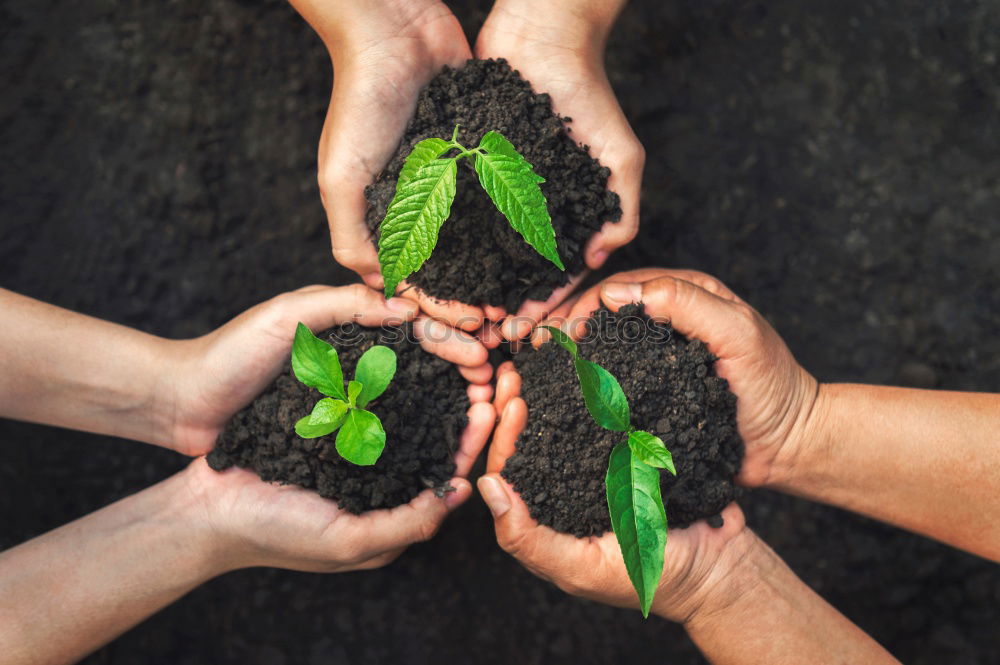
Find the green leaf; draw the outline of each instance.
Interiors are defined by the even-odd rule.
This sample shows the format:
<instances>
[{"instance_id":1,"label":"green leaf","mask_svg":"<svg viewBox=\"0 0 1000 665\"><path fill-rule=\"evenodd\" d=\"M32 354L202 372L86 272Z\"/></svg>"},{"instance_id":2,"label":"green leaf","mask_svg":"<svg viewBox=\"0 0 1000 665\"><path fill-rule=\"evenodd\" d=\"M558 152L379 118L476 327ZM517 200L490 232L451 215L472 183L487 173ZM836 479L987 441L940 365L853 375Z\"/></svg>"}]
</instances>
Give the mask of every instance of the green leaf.
<instances>
[{"instance_id":1,"label":"green leaf","mask_svg":"<svg viewBox=\"0 0 1000 665\"><path fill-rule=\"evenodd\" d=\"M350 407L353 408L357 407L357 399L363 389L363 384L356 380L351 380L348 384L348 402Z\"/></svg>"},{"instance_id":2,"label":"green leaf","mask_svg":"<svg viewBox=\"0 0 1000 665\"><path fill-rule=\"evenodd\" d=\"M627 431L630 426L630 412L627 399L617 379L609 372L595 363L581 358L576 358L574 362L587 408L596 422L603 428L614 431Z\"/></svg>"},{"instance_id":3,"label":"green leaf","mask_svg":"<svg viewBox=\"0 0 1000 665\"><path fill-rule=\"evenodd\" d=\"M660 491L660 472L655 468L649 466L633 455L628 445L623 442L616 445L611 454L606 479L607 498L613 529L620 546L627 571L638 596L643 616L647 617L662 574L667 536L667 522Z\"/></svg>"},{"instance_id":4,"label":"green leaf","mask_svg":"<svg viewBox=\"0 0 1000 665\"><path fill-rule=\"evenodd\" d=\"M633 431L628 434L628 445L634 455L647 465L658 468L665 469L676 476L676 471L671 454L661 439L645 431Z\"/></svg>"},{"instance_id":5,"label":"green leaf","mask_svg":"<svg viewBox=\"0 0 1000 665\"><path fill-rule=\"evenodd\" d=\"M344 389L342 371L337 352L331 345L313 335L309 328L300 322L297 326L292 349L292 368L297 379L307 386L315 388L325 395L342 399L347 399Z\"/></svg>"},{"instance_id":6,"label":"green leaf","mask_svg":"<svg viewBox=\"0 0 1000 665\"><path fill-rule=\"evenodd\" d=\"M440 227L448 217L455 196L457 172L456 159L435 159L419 167L410 179L397 188L396 194L381 225L378 256L385 285L385 297L391 297L400 281L417 270L431 254L437 242Z\"/></svg>"},{"instance_id":7,"label":"green leaf","mask_svg":"<svg viewBox=\"0 0 1000 665\"><path fill-rule=\"evenodd\" d=\"M549 326L539 326L543 329L548 330L551 335L553 340L572 355L575 360L578 356L578 349L574 340L561 330L555 327Z\"/></svg>"},{"instance_id":8,"label":"green leaf","mask_svg":"<svg viewBox=\"0 0 1000 665\"><path fill-rule=\"evenodd\" d=\"M413 148L405 160L397 181L397 193L402 186L412 180L414 175L421 167L439 157L453 147L449 142L439 138L429 138L418 142Z\"/></svg>"},{"instance_id":9,"label":"green leaf","mask_svg":"<svg viewBox=\"0 0 1000 665\"><path fill-rule=\"evenodd\" d=\"M519 154L511 143L499 133L491 131L484 135L479 146L488 154L476 153L475 168L481 184L502 214L506 217L511 225L536 251L555 265L561 270L565 270L557 249L554 231L544 195L538 184L545 180L533 171L532 166Z\"/></svg>"},{"instance_id":10,"label":"green leaf","mask_svg":"<svg viewBox=\"0 0 1000 665\"><path fill-rule=\"evenodd\" d=\"M325 398L318 401L310 415L299 420L295 426L296 433L303 438L315 438L330 434L342 425L348 412L348 404L338 399Z\"/></svg>"},{"instance_id":11,"label":"green leaf","mask_svg":"<svg viewBox=\"0 0 1000 665\"><path fill-rule=\"evenodd\" d=\"M355 379L360 382L363 386L356 403L357 407L363 408L372 400L381 395L389 385L396 371L397 361L396 353L388 347L380 345L376 345L367 350L358 361L355 373Z\"/></svg>"},{"instance_id":12,"label":"green leaf","mask_svg":"<svg viewBox=\"0 0 1000 665\"><path fill-rule=\"evenodd\" d=\"M370 412L359 409L351 409L343 425L337 435L335 444L338 452L344 459L357 465L365 466L374 464L381 455L385 445L386 436L382 425L377 416Z\"/></svg>"}]
</instances>

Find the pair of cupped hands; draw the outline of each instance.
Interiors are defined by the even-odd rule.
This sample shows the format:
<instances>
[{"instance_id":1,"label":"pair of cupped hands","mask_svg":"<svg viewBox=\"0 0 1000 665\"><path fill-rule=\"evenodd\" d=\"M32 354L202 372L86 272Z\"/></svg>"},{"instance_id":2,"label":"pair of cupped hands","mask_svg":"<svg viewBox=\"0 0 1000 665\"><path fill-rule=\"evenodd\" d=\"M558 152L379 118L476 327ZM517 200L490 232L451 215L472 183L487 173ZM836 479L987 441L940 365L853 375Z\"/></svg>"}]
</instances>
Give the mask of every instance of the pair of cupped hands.
<instances>
[{"instance_id":1,"label":"pair of cupped hands","mask_svg":"<svg viewBox=\"0 0 1000 665\"><path fill-rule=\"evenodd\" d=\"M279 296L253 308L205 337L179 342L171 382L164 394L176 395L165 410L172 415L164 442L177 451L197 457L209 452L225 423L269 384L287 363L298 320L317 331L350 321L365 326L396 325L412 320L415 334L424 349L455 364L469 383L469 420L456 453L455 491L439 499L429 489L400 507L352 516L310 490L266 483L246 469L213 472L200 456L182 473L185 498L206 541L213 544L209 554L219 572L257 565L323 572L372 569L390 563L411 544L432 538L449 512L468 500L473 490L466 477L492 434L485 475L478 479L479 490L494 516L498 544L535 574L572 593L621 607L638 607L614 534L579 539L536 524L518 495L499 474L525 424L529 407L519 396L521 379L510 362L500 366L495 375L480 341L421 314L415 302L398 297L385 301L380 293L361 284L344 287L311 286ZM718 358L716 370L738 397L736 420L747 451L737 481L749 487L777 484L791 469L806 438L805 428L818 390L816 380L798 365L779 336L754 310L713 277L689 270L644 269L618 274L561 304L545 322L576 336L590 312L602 304L614 311L629 303L643 302L650 317L669 322L684 336L701 339ZM726 580L756 541L734 503L724 510L724 526L715 530L704 522L669 532L663 575L652 612L681 623L733 601ZM532 342L541 344L549 333L536 329ZM388 442L406 436L405 431L391 434Z\"/></svg>"}]
</instances>

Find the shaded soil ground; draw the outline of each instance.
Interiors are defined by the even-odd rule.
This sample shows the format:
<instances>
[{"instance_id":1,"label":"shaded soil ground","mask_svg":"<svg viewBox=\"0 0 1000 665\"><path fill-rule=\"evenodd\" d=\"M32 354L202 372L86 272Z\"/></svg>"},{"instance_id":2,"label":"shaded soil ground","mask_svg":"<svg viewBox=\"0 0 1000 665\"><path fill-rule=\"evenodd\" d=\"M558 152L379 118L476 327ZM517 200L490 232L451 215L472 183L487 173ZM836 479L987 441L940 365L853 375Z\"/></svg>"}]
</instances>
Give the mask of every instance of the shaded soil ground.
<instances>
[{"instance_id":1,"label":"shaded soil ground","mask_svg":"<svg viewBox=\"0 0 1000 665\"><path fill-rule=\"evenodd\" d=\"M646 264L696 267L715 274L756 306L779 328L802 363L821 378L1000 391L1000 95L1000 7L986 0L810 3L639 1L630 4L610 40L609 75L648 154L640 237L612 259L612 268ZM315 149L329 93L329 66L319 41L284 3L226 0L135 3L6 0L0 8L0 286L169 337L200 334L264 298L310 282L344 283L351 277L331 262L315 180ZM701 663L700 657L678 627L568 597L520 568L495 546L486 509L475 499L448 522L436 540L416 547L383 571L325 576L266 570L241 571L211 582L89 658L88 663L586 663ZM996 663L1000 652L1000 568L936 543L825 507L759 491L742 499L750 523L809 584L908 663ZM185 463L168 452L106 438L2 421L0 431L0 547L11 546L163 478ZM455 7L468 26L482 19L485 1Z\"/></svg>"},{"instance_id":2,"label":"shaded soil ground","mask_svg":"<svg viewBox=\"0 0 1000 665\"><path fill-rule=\"evenodd\" d=\"M711 523L721 526L719 513L738 495L732 479L739 472L744 450L736 425L736 396L728 390L728 382L714 374L715 358L700 341L687 339L666 325L651 321L640 305L628 305L614 314L601 307L587 322L587 332L577 345L581 356L609 371L618 381L629 401L631 426L659 436L672 455L677 475L660 470L662 496L670 529L684 527L699 519L714 518ZM579 537L601 535L612 529L605 480L613 447L627 439L623 433L602 429L587 411L571 355L551 340L535 351L530 347L515 356L514 363L522 378L522 394L528 406L528 421L516 444L516 452L504 464L503 475L525 501L532 516L540 523Z\"/></svg>"}]
</instances>

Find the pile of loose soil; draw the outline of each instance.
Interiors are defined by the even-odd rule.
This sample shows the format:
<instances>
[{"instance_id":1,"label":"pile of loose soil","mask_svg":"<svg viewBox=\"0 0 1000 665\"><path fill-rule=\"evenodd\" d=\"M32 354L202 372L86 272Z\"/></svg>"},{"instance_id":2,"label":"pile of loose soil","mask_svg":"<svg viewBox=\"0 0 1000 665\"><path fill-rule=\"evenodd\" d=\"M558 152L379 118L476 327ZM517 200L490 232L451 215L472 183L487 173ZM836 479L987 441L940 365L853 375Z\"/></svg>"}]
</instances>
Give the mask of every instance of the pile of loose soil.
<instances>
[{"instance_id":1,"label":"pile of loose soil","mask_svg":"<svg viewBox=\"0 0 1000 665\"><path fill-rule=\"evenodd\" d=\"M453 457L467 421L468 400L465 381L454 366L422 350L413 340L410 326L380 330L343 326L318 334L337 348L345 377L352 377L358 359L371 345L384 344L397 352L397 372L388 390L366 407L380 418L387 435L385 451L373 466L357 466L341 458L335 448L335 435L305 440L294 433L294 422L309 413L321 394L297 381L289 365L268 389L234 417L219 438L217 445L207 458L211 467L219 471L234 465L251 469L265 479L315 489L321 496L337 501L341 508L353 513L398 506L408 502L426 488L445 490L455 468Z\"/></svg>"},{"instance_id":2,"label":"pile of loose soil","mask_svg":"<svg viewBox=\"0 0 1000 665\"><path fill-rule=\"evenodd\" d=\"M645 317L642 305L631 305L614 314L603 308L594 312L579 347L582 356L601 365L616 377L628 397L634 426L660 436L673 456L678 476L662 472L661 487L670 527L683 527L705 517L718 527L720 511L738 495L732 479L741 466L744 448L736 429L736 396L728 390L728 381L713 374L714 357L699 340L688 340L665 325ZM533 517L542 524L580 537L599 535L611 529L604 484L609 454L624 434L600 429L587 411L569 354L550 340L536 351L527 351L515 356L515 364L522 377L522 394L529 408L528 423L502 473L526 502Z\"/></svg>"},{"instance_id":3,"label":"pile of loose soil","mask_svg":"<svg viewBox=\"0 0 1000 665\"><path fill-rule=\"evenodd\" d=\"M410 121L396 154L365 194L370 205L366 221L376 233L394 193L399 172L414 143L429 137L450 138L456 124L461 126L458 140L467 147L477 145L482 135L491 130L499 131L522 153L546 181L540 185L547 199L560 255L567 270L563 273L542 257L515 232L482 189L469 159L459 163L457 192L449 220L442 227L434 254L408 281L435 297L478 305L486 303L515 311L524 300L543 300L584 268L583 250L586 242L606 221L617 221L621 215L618 195L606 189L610 171L589 156L587 147L576 144L563 123L572 120L555 115L548 94L533 94L530 84L502 60L471 60L461 69L446 68L421 91L414 117Z\"/></svg>"}]
</instances>

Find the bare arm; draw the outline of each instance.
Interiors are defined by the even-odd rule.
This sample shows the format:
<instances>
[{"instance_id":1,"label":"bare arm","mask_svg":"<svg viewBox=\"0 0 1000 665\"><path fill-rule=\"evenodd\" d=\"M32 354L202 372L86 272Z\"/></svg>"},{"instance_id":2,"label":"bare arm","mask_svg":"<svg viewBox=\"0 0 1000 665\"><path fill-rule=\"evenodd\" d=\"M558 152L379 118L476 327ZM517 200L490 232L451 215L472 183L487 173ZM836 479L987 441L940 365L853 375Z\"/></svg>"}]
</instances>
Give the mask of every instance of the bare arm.
<instances>
[{"instance_id":1,"label":"bare arm","mask_svg":"<svg viewBox=\"0 0 1000 665\"><path fill-rule=\"evenodd\" d=\"M105 434L169 446L171 440L169 409L163 399L173 392L165 383L170 379L164 368L169 367L176 343L128 328L69 311L0 289L0 416Z\"/></svg>"},{"instance_id":2,"label":"bare arm","mask_svg":"<svg viewBox=\"0 0 1000 665\"><path fill-rule=\"evenodd\" d=\"M772 487L852 510L933 538L984 557L1000 562L1000 437L1000 395L843 384L823 384L801 443L777 461Z\"/></svg>"}]
</instances>

